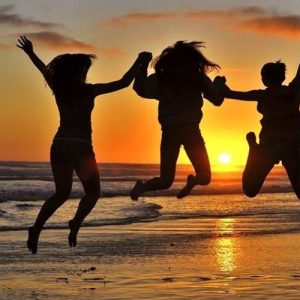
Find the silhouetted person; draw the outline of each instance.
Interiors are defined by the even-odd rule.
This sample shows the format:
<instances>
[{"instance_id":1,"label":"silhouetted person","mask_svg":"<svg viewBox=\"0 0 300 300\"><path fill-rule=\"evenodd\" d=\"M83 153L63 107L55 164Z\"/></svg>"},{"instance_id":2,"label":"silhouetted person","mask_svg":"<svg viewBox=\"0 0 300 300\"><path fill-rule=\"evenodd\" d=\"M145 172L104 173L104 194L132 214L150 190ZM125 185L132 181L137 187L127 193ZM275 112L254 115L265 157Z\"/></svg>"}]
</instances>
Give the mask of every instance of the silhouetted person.
<instances>
[{"instance_id":1,"label":"silhouetted person","mask_svg":"<svg viewBox=\"0 0 300 300\"><path fill-rule=\"evenodd\" d=\"M225 97L247 101L257 101L257 109L263 116L261 123L262 127L259 136L260 141L257 145L255 133L249 132L246 137L249 145L249 153L242 180L244 192L248 197L255 197L261 188L266 177L275 164L277 164L281 161L286 170L294 190L298 198L300 198L300 116L299 108L300 98L300 68L295 78L288 86L284 85L286 65L279 61L274 63L268 63L263 66L261 70L262 81L266 89L253 90L245 92L235 91L229 89L225 90Z\"/></svg>"},{"instance_id":2,"label":"silhouetted person","mask_svg":"<svg viewBox=\"0 0 300 300\"><path fill-rule=\"evenodd\" d=\"M162 131L161 147L160 152L161 156L160 160L160 177L156 177L146 182L137 181L130 194L132 200L137 200L139 196L148 191L167 189L171 186L174 180L176 168L176 164L181 145L183 145L188 156L195 170L196 175L188 175L186 186L178 193L177 198L185 197L195 185L206 185L210 183L211 177L210 165L204 141L199 128L199 124L202 118L203 96L215 105L220 106L224 98L206 74L206 73L213 69L219 68L219 66L205 58L199 49L204 43L195 41L191 42L179 41L172 46L168 47L155 59L154 64L155 73L147 77L147 70L149 63L152 58L151 54L145 60L134 82L134 89L140 97L159 100L158 117Z\"/></svg>"},{"instance_id":3,"label":"silhouetted person","mask_svg":"<svg viewBox=\"0 0 300 300\"><path fill-rule=\"evenodd\" d=\"M47 83L53 92L60 115L60 125L52 143L51 150L51 165L55 183L56 191L54 195L45 201L33 226L28 229L29 234L27 244L29 250L33 253L37 252L39 235L45 223L52 215L68 198L71 192L74 169L81 182L85 192L85 196L81 199L76 213L73 219L69 221L70 233L68 237L70 247L76 246L77 240L77 234L82 223L85 218L91 211L95 205L100 195L100 187L99 174L92 145L91 136L91 115L94 105L94 98L102 94L113 92L124 88L130 85L140 65L138 58L126 74L119 80L108 83L90 84L86 83L87 73L95 56L86 54L65 54L55 57L47 66L42 62L34 52L32 44L26 37L21 36L18 41L18 47L22 49L29 57L33 63L43 75Z\"/></svg>"}]
</instances>

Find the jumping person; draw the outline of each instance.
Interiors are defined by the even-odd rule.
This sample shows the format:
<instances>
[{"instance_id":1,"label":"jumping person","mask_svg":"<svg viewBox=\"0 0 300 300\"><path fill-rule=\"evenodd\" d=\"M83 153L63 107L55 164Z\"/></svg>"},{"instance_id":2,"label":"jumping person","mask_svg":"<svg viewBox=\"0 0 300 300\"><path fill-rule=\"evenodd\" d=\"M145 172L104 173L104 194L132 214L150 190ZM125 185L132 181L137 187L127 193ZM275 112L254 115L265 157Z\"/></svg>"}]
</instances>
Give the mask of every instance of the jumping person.
<instances>
[{"instance_id":1,"label":"jumping person","mask_svg":"<svg viewBox=\"0 0 300 300\"><path fill-rule=\"evenodd\" d=\"M160 156L160 177L156 177L144 182L138 180L135 185L130 194L132 200L137 200L144 192L164 189L168 189L172 184L175 178L176 164L181 145L183 145L188 156L195 170L196 175L188 175L186 185L177 195L178 199L187 195L195 185L206 185L210 183L211 177L210 165L204 141L199 128L199 124L202 118L203 96L217 106L221 105L224 99L222 95L206 74L208 72L214 69L219 69L218 65L208 60L202 53L199 48L203 46L203 42L194 41L192 42L178 41L172 46L166 48L162 52L154 61L154 65L155 73L147 77L147 69L152 57L151 53L146 57L135 79L134 85L134 89L138 95L144 98L155 99L159 101L158 118L161 125L162 133ZM218 78L216 83L222 82L222 78Z\"/></svg>"},{"instance_id":2,"label":"jumping person","mask_svg":"<svg viewBox=\"0 0 300 300\"><path fill-rule=\"evenodd\" d=\"M224 89L226 98L257 102L257 109L263 116L261 123L262 127L259 136L259 144L256 143L256 137L254 132L249 132L246 137L249 145L249 153L242 179L243 189L246 195L250 197L255 197L261 188L266 177L273 167L281 161L286 170L294 191L300 200L300 114L299 110L300 98L300 67L298 70L296 77L288 86L284 85L286 67L284 63L278 61L274 63L272 62L264 64L261 70L261 77L266 89L251 90L244 92L230 90L228 87Z\"/></svg>"},{"instance_id":3,"label":"jumping person","mask_svg":"<svg viewBox=\"0 0 300 300\"><path fill-rule=\"evenodd\" d=\"M50 156L52 169L56 190L55 194L45 201L39 213L33 226L28 229L28 239L27 244L28 248L33 254L37 253L38 243L40 233L45 223L53 214L68 198L71 192L74 169L81 182L85 191L85 195L81 200L74 218L68 222L70 230L68 238L70 247L75 247L77 242L77 235L81 224L94 207L100 195L100 185L99 174L92 145L91 136L91 115L94 105L94 98L102 94L113 92L129 86L140 66L140 58L137 59L129 70L120 80L108 83L90 84L86 83L87 73L95 56L88 54L65 54L57 56L46 66L34 52L32 43L25 36L21 36L18 40L18 46L28 55L32 62L42 74L54 94L60 117L60 125L52 143Z\"/></svg>"}]
</instances>

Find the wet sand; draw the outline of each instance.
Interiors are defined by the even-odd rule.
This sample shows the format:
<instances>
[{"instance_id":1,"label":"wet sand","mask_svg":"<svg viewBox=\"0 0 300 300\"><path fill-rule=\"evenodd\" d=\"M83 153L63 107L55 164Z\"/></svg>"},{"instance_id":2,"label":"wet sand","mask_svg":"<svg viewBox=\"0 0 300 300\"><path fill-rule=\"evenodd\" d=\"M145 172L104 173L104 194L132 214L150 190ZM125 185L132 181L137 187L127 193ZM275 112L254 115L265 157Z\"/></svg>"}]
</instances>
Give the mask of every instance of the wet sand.
<instances>
[{"instance_id":1,"label":"wet sand","mask_svg":"<svg viewBox=\"0 0 300 300\"><path fill-rule=\"evenodd\" d=\"M67 245L67 230L50 229L43 232L38 255L31 255L25 247L26 231L0 232L0 299L143 299L299 299L300 289L300 233L254 235L244 236L235 235L205 238L193 227L193 220L188 220L165 220L120 226L92 227L82 229L80 233L78 247L70 249ZM227 223L226 217L223 222Z\"/></svg>"}]
</instances>

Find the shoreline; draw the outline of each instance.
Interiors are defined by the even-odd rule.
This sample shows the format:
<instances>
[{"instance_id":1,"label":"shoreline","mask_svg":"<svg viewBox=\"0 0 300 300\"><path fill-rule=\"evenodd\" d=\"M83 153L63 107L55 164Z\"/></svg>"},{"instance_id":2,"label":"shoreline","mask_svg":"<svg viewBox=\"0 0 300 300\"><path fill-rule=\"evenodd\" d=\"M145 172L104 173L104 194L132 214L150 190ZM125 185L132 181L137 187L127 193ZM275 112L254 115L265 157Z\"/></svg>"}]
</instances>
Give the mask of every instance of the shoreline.
<instances>
[{"instance_id":1,"label":"shoreline","mask_svg":"<svg viewBox=\"0 0 300 300\"><path fill-rule=\"evenodd\" d=\"M136 223L131 225L81 228L77 248L67 247L67 230L46 230L42 233L39 251L37 255L30 254L25 247L26 231L0 232L0 276L1 282L0 299L83 299L136 299L211 299L239 299L243 297L250 299L297 299L300 291L300 254L298 250L300 242L300 233L294 233L259 236L243 236L219 237L203 239L196 232L187 230L172 230L176 224L172 221L164 221L164 226L147 223Z\"/></svg>"}]
</instances>

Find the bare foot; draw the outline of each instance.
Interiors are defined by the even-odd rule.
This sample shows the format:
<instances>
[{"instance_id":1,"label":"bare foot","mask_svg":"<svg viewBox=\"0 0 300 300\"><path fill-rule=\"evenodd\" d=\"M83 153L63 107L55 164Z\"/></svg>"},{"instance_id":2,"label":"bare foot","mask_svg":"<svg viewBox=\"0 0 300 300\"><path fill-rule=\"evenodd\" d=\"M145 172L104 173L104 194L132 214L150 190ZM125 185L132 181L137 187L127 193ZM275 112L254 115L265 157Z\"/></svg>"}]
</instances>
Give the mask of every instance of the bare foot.
<instances>
[{"instance_id":1,"label":"bare foot","mask_svg":"<svg viewBox=\"0 0 300 300\"><path fill-rule=\"evenodd\" d=\"M38 247L38 243L40 232L36 227L29 227L28 232L28 237L27 244L28 250L32 252L32 254L36 254L37 252Z\"/></svg>"},{"instance_id":2,"label":"bare foot","mask_svg":"<svg viewBox=\"0 0 300 300\"><path fill-rule=\"evenodd\" d=\"M130 196L133 201L137 201L139 197L142 194L143 190L142 192L143 182L141 180L137 180L139 181L136 181L135 185L131 191L130 194Z\"/></svg>"},{"instance_id":3,"label":"bare foot","mask_svg":"<svg viewBox=\"0 0 300 300\"><path fill-rule=\"evenodd\" d=\"M70 220L68 223L70 230L70 232L68 238L69 246L72 247L76 247L77 243L77 235L80 228L80 225L76 224L73 220Z\"/></svg>"},{"instance_id":4,"label":"bare foot","mask_svg":"<svg viewBox=\"0 0 300 300\"><path fill-rule=\"evenodd\" d=\"M188 174L186 186L177 194L177 198L180 199L188 195L192 189L197 183L194 176L190 174L189 176Z\"/></svg>"}]
</instances>

